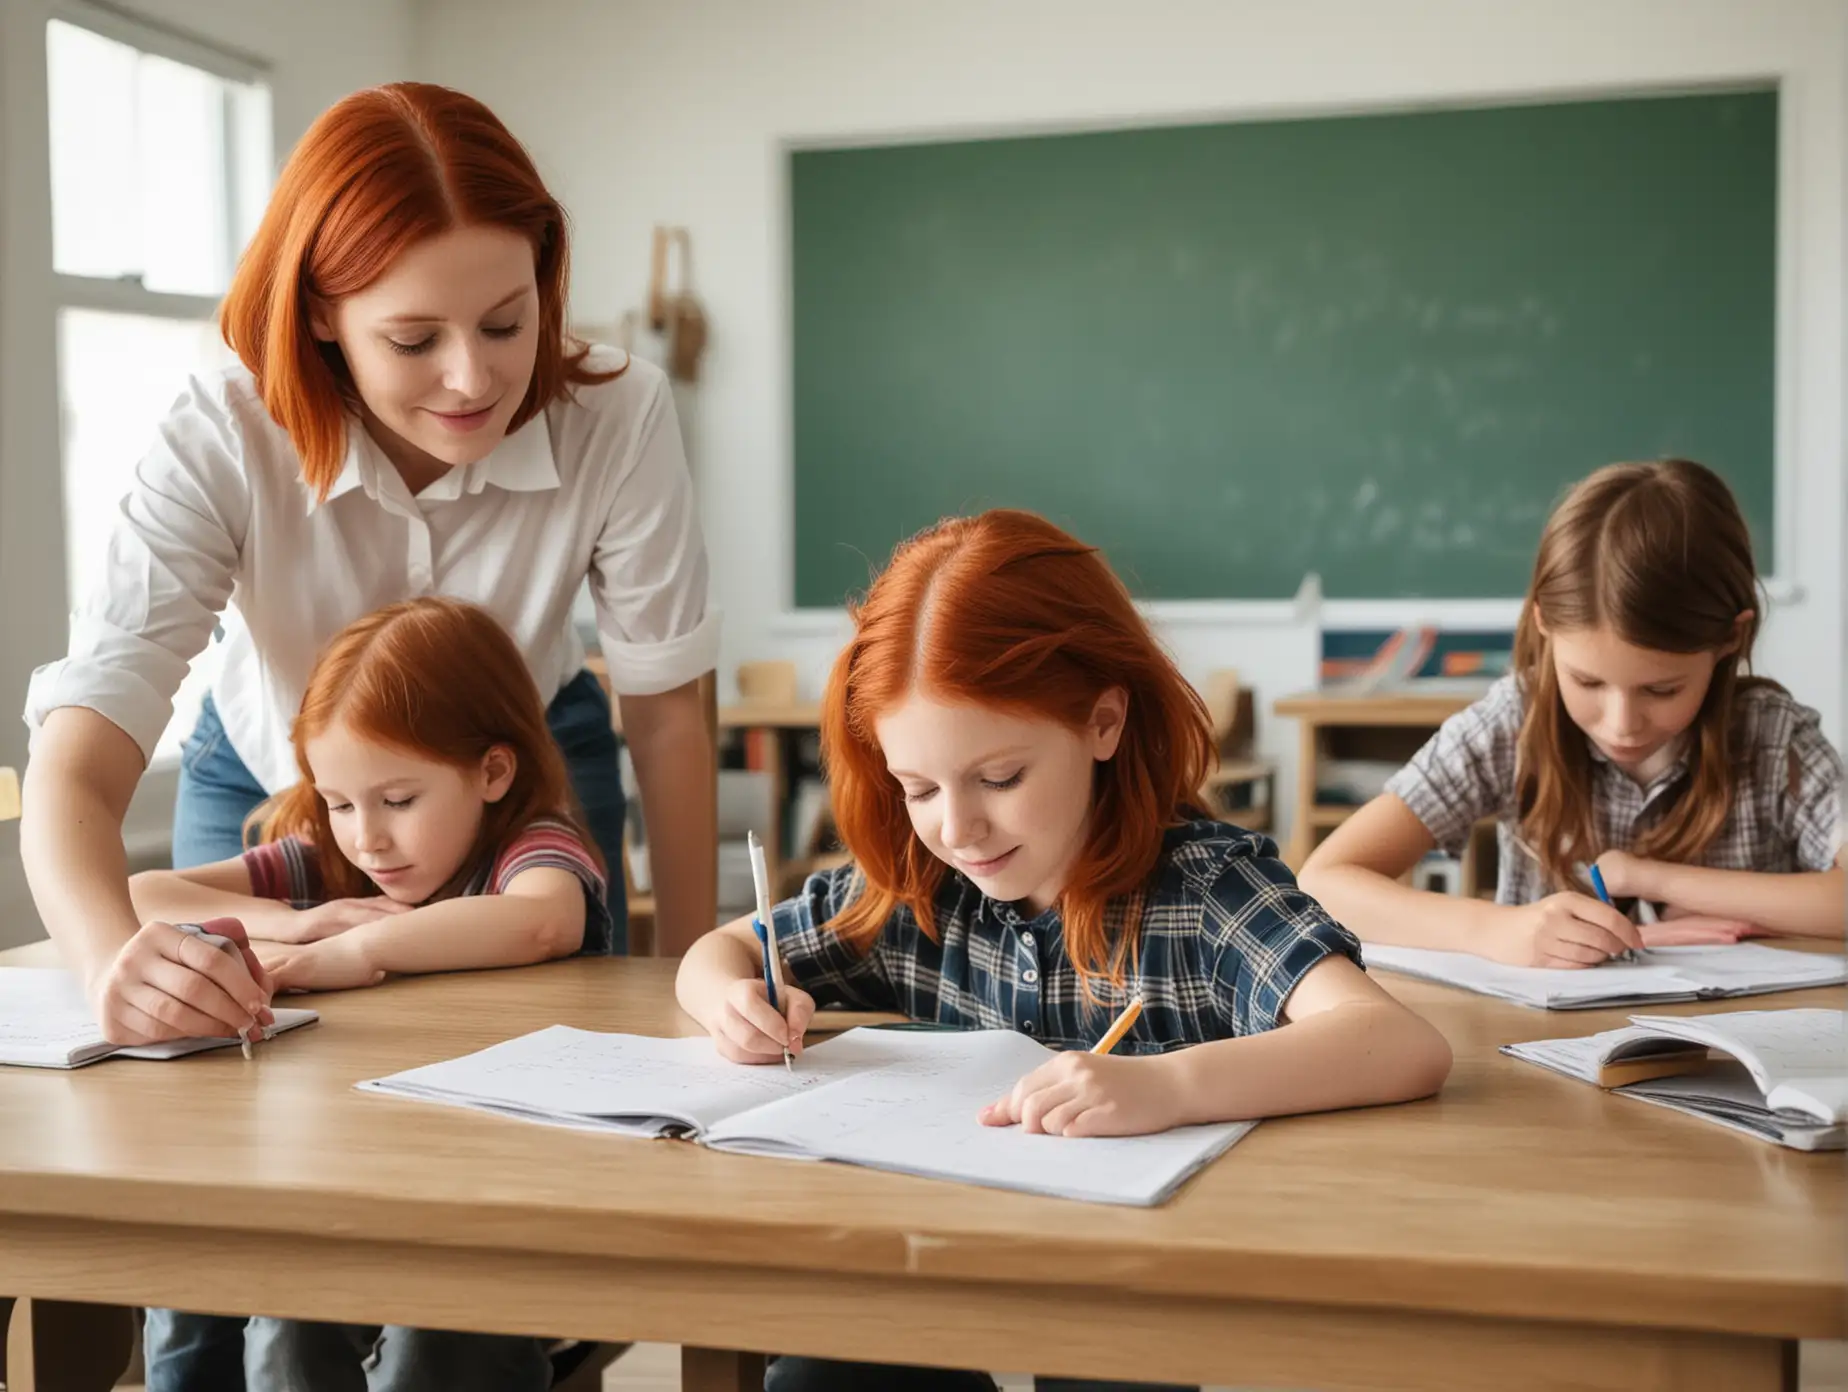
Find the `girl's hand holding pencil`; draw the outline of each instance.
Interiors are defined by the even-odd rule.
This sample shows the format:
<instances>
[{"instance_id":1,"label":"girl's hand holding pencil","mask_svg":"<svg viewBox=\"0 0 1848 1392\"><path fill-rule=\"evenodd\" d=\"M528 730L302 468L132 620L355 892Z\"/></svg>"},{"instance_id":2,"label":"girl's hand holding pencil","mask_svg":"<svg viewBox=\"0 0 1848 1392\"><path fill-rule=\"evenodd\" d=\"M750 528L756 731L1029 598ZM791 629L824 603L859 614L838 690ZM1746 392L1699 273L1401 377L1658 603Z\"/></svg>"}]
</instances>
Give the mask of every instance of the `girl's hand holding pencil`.
<instances>
[{"instance_id":1,"label":"girl's hand holding pencil","mask_svg":"<svg viewBox=\"0 0 1848 1392\"><path fill-rule=\"evenodd\" d=\"M1170 1055L1135 1057L1074 1051L1062 1053L1022 1078L1007 1095L985 1107L979 1117L985 1126L1017 1125L1029 1133L1071 1136L1126 1136L1158 1133L1182 1123L1182 1111Z\"/></svg>"},{"instance_id":2,"label":"girl's hand holding pencil","mask_svg":"<svg viewBox=\"0 0 1848 1392\"><path fill-rule=\"evenodd\" d=\"M1065 1052L1024 1077L1007 1096L984 1107L979 1120L990 1126L1019 1125L1029 1133L1075 1136L1128 1136L1165 1131L1181 1123L1181 1107L1170 1057L1118 1058L1110 1054L1139 1019L1144 1003L1139 993L1132 998L1089 1052Z\"/></svg>"}]
</instances>

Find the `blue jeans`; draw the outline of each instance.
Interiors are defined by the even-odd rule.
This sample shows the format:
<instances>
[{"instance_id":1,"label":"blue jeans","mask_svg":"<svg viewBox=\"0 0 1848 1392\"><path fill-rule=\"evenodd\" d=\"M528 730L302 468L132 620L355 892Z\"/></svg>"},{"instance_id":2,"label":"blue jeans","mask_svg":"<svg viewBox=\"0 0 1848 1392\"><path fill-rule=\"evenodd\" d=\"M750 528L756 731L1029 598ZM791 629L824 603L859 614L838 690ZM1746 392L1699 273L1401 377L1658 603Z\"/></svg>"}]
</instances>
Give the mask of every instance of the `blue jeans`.
<instances>
[{"instance_id":1,"label":"blue jeans","mask_svg":"<svg viewBox=\"0 0 1848 1392\"><path fill-rule=\"evenodd\" d=\"M626 908L621 853L625 800L620 780L617 740L611 728L609 703L595 677L584 671L563 686L547 710L548 725L563 754L588 827L608 867L613 953L626 954ZM183 746L173 829L173 865L180 869L231 858L245 849L244 821L266 795L229 742L212 698L207 696L193 732ZM145 1329L147 1392L242 1392L245 1388L245 1318L149 1309ZM401 1348L416 1348L421 1361L441 1339L479 1340L482 1336L429 1334L421 1346L401 1337ZM378 1386L413 1387L415 1382L395 1380ZM405 1365L388 1357L382 1366L388 1371ZM393 1331L401 1336L421 1331Z\"/></svg>"},{"instance_id":2,"label":"blue jeans","mask_svg":"<svg viewBox=\"0 0 1848 1392\"><path fill-rule=\"evenodd\" d=\"M250 1320L246 1338L246 1366L250 1387L259 1392L547 1392L553 1380L545 1339L425 1330L404 1327L331 1324L257 1317Z\"/></svg>"}]
</instances>

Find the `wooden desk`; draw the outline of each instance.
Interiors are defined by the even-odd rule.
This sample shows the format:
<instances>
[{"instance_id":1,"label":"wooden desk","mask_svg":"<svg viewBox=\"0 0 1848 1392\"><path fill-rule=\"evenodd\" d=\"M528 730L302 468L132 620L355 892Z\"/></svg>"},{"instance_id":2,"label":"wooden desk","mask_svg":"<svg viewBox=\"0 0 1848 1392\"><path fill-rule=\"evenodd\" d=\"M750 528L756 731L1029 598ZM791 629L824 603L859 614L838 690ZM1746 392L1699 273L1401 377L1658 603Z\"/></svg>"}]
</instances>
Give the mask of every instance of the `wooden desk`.
<instances>
[{"instance_id":1,"label":"wooden desk","mask_svg":"<svg viewBox=\"0 0 1848 1392\"><path fill-rule=\"evenodd\" d=\"M1267 1122L1164 1207L1142 1211L1063 1202L840 1167L714 1154L689 1145L588 1135L354 1092L354 1081L467 1051L553 1022L677 1035L692 1028L670 1003L671 962L609 959L401 981L317 1000L324 1022L260 1048L253 1064L228 1051L175 1063L106 1062L74 1073L0 1070L0 1290L132 1304L682 1344L689 1390L748 1386L752 1360L711 1350L752 1349L1110 1377L1436 1392L1554 1388L1750 1392L1793 1387L1795 1339L1847 1333L1842 1158L1782 1150L1495 1055L1500 1042L1609 1028L1619 1012L1544 1014L1383 974L1392 991L1437 1022L1459 1053L1443 1097L1402 1107ZM1779 1005L1843 1003L1840 989L1777 996Z\"/></svg>"}]
</instances>

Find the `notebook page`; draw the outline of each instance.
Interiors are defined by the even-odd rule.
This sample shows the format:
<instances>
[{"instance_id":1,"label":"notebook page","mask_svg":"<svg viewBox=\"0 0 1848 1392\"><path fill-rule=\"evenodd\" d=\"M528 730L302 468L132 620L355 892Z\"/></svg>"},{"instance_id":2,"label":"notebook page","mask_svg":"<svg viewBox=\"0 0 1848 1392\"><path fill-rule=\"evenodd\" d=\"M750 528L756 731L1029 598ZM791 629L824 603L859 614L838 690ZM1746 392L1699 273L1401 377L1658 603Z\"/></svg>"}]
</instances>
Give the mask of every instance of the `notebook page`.
<instances>
[{"instance_id":1,"label":"notebook page","mask_svg":"<svg viewBox=\"0 0 1848 1392\"><path fill-rule=\"evenodd\" d=\"M729 1115L823 1085L830 1080L888 1061L876 1031L873 1040L850 1043L857 1031L804 1051L792 1072L777 1064L750 1066L725 1061L707 1037L664 1038L595 1032L557 1025L473 1053L358 1084L363 1090L421 1098L571 1124L622 1121L641 1125L615 1128L655 1132L675 1126L701 1131Z\"/></svg>"},{"instance_id":2,"label":"notebook page","mask_svg":"<svg viewBox=\"0 0 1848 1392\"><path fill-rule=\"evenodd\" d=\"M1070 1138L1027 1134L1017 1127L984 1127L978 1119L981 1108L1006 1092L1018 1079L1053 1056L1053 1052L1015 1031L902 1035L904 1058L887 1066L737 1116L712 1128L705 1140L713 1147L750 1153L801 1154L925 1176L1091 1201L1147 1205L1161 1202L1198 1167L1232 1145L1256 1124L1250 1122L1183 1128L1153 1136L1122 1138Z\"/></svg>"},{"instance_id":3,"label":"notebook page","mask_svg":"<svg viewBox=\"0 0 1848 1392\"><path fill-rule=\"evenodd\" d=\"M1791 1009L1766 1011L1746 1011L1685 1018L1635 1016L1633 1022L1654 1032L1697 1041L1730 1054L1744 1066L1767 1099L1781 1087L1798 1086L1820 1104L1831 1105L1834 1119L1839 1119L1848 1084L1848 1012L1825 1009Z\"/></svg>"},{"instance_id":4,"label":"notebook page","mask_svg":"<svg viewBox=\"0 0 1848 1392\"><path fill-rule=\"evenodd\" d=\"M108 1054L111 1048L103 1036L75 975L57 968L0 968L0 1064L66 1068Z\"/></svg>"},{"instance_id":5,"label":"notebook page","mask_svg":"<svg viewBox=\"0 0 1848 1392\"><path fill-rule=\"evenodd\" d=\"M1651 949L1649 959L1667 967L1702 989L1737 994L1839 983L1848 978L1848 963L1843 956L1792 951L1753 943L1740 943L1721 946L1687 947Z\"/></svg>"},{"instance_id":6,"label":"notebook page","mask_svg":"<svg viewBox=\"0 0 1848 1392\"><path fill-rule=\"evenodd\" d=\"M1848 963L1841 957L1776 949L1757 944L1650 949L1637 964L1614 961L1579 970L1511 966L1463 953L1370 944L1365 949L1366 964L1540 1008L1567 1009L1652 1001L1693 1000L1705 995L1728 996L1830 984L1848 980Z\"/></svg>"},{"instance_id":7,"label":"notebook page","mask_svg":"<svg viewBox=\"0 0 1848 1392\"><path fill-rule=\"evenodd\" d=\"M1366 964L1540 1008L1570 1008L1640 1000L1683 1000L1695 998L1697 986L1668 964L1655 962L1656 952L1636 964L1613 961L1584 970L1512 966L1465 953L1367 943L1364 952Z\"/></svg>"},{"instance_id":8,"label":"notebook page","mask_svg":"<svg viewBox=\"0 0 1848 1392\"><path fill-rule=\"evenodd\" d=\"M1639 1043L1649 1037L1647 1031L1633 1027L1626 1027L1589 1036L1521 1042L1502 1046L1501 1052L1582 1081L1596 1083L1601 1065L1626 1044Z\"/></svg>"},{"instance_id":9,"label":"notebook page","mask_svg":"<svg viewBox=\"0 0 1848 1392\"><path fill-rule=\"evenodd\" d=\"M1848 1138L1848 1128L1806 1115L1797 1115L1767 1107L1750 1073L1738 1063L1724 1060L1705 1072L1635 1083L1619 1090L1624 1094L1799 1149L1842 1149Z\"/></svg>"}]
</instances>

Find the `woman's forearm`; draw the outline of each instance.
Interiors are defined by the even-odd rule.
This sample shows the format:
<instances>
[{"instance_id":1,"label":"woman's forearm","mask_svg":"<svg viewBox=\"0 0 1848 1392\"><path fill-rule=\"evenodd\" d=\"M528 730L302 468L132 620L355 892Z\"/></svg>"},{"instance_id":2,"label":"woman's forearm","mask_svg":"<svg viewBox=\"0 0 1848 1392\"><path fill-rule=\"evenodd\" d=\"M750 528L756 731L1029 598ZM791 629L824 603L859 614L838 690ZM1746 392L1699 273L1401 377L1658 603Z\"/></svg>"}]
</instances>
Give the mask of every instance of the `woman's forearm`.
<instances>
[{"instance_id":1,"label":"woman's forearm","mask_svg":"<svg viewBox=\"0 0 1848 1392\"><path fill-rule=\"evenodd\" d=\"M1162 1056L1161 1063L1171 1068L1183 1111L1179 1124L1197 1124L1320 1111L1406 1101L1438 1092L1453 1061L1448 1043L1432 1024L1395 1002L1353 1001L1258 1034L1199 1045Z\"/></svg>"},{"instance_id":2,"label":"woman's forearm","mask_svg":"<svg viewBox=\"0 0 1848 1392\"><path fill-rule=\"evenodd\" d=\"M716 775L711 737L695 683L657 697L623 698L623 723L640 787L648 839L649 869L656 905L656 952L662 956L680 956L713 927L717 918Z\"/></svg>"},{"instance_id":3,"label":"woman's forearm","mask_svg":"<svg viewBox=\"0 0 1848 1392\"><path fill-rule=\"evenodd\" d=\"M139 746L113 722L88 709L73 707L52 711L38 737L24 780L21 832L22 860L37 912L68 962L88 983L104 971L141 925L130 895L122 825L143 767Z\"/></svg>"},{"instance_id":4,"label":"woman's forearm","mask_svg":"<svg viewBox=\"0 0 1848 1392\"><path fill-rule=\"evenodd\" d=\"M1840 939L1848 929L1844 896L1848 891L1848 874L1839 866L1831 871L1782 874L1717 869L1666 862L1647 862L1642 883L1634 890L1641 897L1705 915L1748 922L1775 933Z\"/></svg>"}]
</instances>

